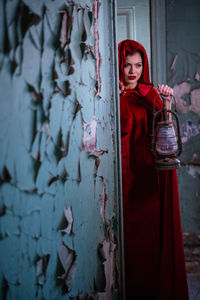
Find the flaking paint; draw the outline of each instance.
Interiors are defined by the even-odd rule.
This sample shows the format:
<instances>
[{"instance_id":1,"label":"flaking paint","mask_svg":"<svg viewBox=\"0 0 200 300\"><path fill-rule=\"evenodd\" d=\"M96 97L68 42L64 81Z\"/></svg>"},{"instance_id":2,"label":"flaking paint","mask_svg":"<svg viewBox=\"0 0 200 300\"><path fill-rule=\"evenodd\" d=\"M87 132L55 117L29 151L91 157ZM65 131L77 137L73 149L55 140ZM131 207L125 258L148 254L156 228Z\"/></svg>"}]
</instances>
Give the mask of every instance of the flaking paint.
<instances>
[{"instance_id":1,"label":"flaking paint","mask_svg":"<svg viewBox=\"0 0 200 300\"><path fill-rule=\"evenodd\" d=\"M120 295L119 269L119 218L116 203L117 176L115 164L116 158L116 128L114 90L114 63L112 55L113 39L113 1L86 0L82 1L57 1L3 0L0 4L1 17L0 60L0 96L1 125L0 138L1 142L0 153L0 231L1 299L89 299L111 299Z\"/></svg>"}]
</instances>

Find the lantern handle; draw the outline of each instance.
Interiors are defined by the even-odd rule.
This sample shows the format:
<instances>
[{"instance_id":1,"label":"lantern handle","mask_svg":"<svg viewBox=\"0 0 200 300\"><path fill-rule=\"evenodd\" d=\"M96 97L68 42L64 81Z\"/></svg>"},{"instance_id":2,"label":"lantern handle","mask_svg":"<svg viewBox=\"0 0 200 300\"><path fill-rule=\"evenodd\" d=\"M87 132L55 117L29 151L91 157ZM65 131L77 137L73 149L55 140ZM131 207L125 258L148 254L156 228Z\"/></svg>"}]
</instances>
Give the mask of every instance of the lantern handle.
<instances>
[{"instance_id":1,"label":"lantern handle","mask_svg":"<svg viewBox=\"0 0 200 300\"><path fill-rule=\"evenodd\" d=\"M158 96L164 105L164 102L162 100L162 95L161 97L159 93L154 97L153 104L153 113L155 113L155 103ZM172 95L172 104L174 102L175 109L174 110L177 114L177 109L176 100L174 95Z\"/></svg>"},{"instance_id":2,"label":"lantern handle","mask_svg":"<svg viewBox=\"0 0 200 300\"><path fill-rule=\"evenodd\" d=\"M162 102L163 102L161 98L159 93L156 93L158 94L154 97L153 104L153 114L155 114L155 103L158 96Z\"/></svg>"},{"instance_id":3,"label":"lantern handle","mask_svg":"<svg viewBox=\"0 0 200 300\"><path fill-rule=\"evenodd\" d=\"M176 100L174 95L172 95L172 103L174 99L174 108L175 106L174 110L177 114L177 109Z\"/></svg>"}]
</instances>

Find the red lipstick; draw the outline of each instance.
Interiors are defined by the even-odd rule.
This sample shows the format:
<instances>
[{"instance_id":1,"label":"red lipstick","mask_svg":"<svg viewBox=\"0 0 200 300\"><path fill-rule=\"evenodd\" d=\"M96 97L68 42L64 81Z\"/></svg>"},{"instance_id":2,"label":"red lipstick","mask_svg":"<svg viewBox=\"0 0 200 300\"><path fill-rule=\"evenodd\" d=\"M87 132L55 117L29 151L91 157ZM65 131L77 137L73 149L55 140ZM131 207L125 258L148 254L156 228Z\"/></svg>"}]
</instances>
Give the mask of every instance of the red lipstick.
<instances>
[{"instance_id":1,"label":"red lipstick","mask_svg":"<svg viewBox=\"0 0 200 300\"><path fill-rule=\"evenodd\" d=\"M129 76L127 77L131 80L135 80L136 78L136 76Z\"/></svg>"}]
</instances>

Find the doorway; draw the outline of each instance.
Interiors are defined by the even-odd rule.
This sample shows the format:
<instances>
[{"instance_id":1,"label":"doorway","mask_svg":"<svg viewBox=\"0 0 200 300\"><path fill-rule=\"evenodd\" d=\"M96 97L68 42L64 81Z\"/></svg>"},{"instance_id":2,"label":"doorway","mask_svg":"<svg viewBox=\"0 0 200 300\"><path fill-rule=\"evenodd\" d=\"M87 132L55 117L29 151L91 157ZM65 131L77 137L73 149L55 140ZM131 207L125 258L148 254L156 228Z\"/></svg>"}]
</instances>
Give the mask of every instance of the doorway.
<instances>
[{"instance_id":1,"label":"doorway","mask_svg":"<svg viewBox=\"0 0 200 300\"><path fill-rule=\"evenodd\" d=\"M132 39L137 41L143 45L147 53L148 57L149 63L151 62L151 54L150 31L150 8L149 1L145 0L117 0L117 43L125 39Z\"/></svg>"},{"instance_id":2,"label":"doorway","mask_svg":"<svg viewBox=\"0 0 200 300\"><path fill-rule=\"evenodd\" d=\"M151 79L156 89L158 83L162 84L166 84L166 48L165 17L165 0L117 0L117 33L116 38L117 44L123 40L128 39L132 39L137 41L143 45L147 53L149 63L149 67Z\"/></svg>"},{"instance_id":3,"label":"doorway","mask_svg":"<svg viewBox=\"0 0 200 300\"><path fill-rule=\"evenodd\" d=\"M166 39L165 16L165 0L117 0L117 43L125 39L132 39L137 41L143 45L147 53L149 65L151 80L156 87L158 83L162 84L166 84Z\"/></svg>"}]
</instances>

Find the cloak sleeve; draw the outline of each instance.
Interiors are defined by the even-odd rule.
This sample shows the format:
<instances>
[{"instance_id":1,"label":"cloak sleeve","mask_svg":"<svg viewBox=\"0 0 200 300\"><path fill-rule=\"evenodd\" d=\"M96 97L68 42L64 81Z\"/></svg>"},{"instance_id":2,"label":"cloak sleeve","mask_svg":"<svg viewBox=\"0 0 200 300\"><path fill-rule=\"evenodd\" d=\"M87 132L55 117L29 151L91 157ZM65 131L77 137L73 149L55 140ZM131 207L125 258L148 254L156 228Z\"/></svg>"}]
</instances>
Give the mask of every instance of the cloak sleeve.
<instances>
[{"instance_id":1,"label":"cloak sleeve","mask_svg":"<svg viewBox=\"0 0 200 300\"><path fill-rule=\"evenodd\" d=\"M153 111L154 105L156 110L160 110L163 108L163 104L159 95L155 88L154 88L152 84L139 83L137 88L135 91L136 94L143 98L143 104L144 106L152 111Z\"/></svg>"}]
</instances>

